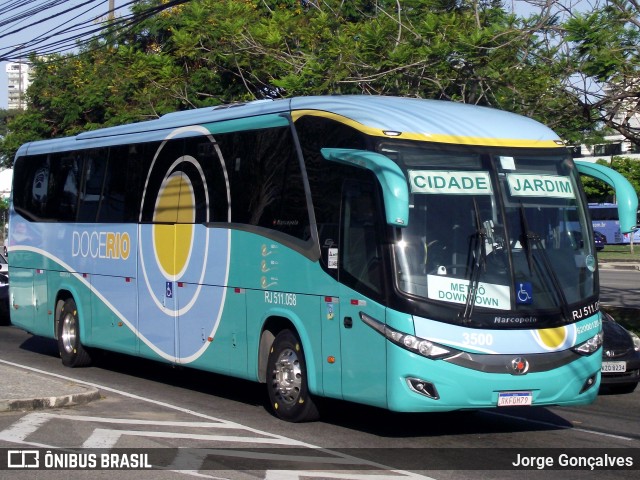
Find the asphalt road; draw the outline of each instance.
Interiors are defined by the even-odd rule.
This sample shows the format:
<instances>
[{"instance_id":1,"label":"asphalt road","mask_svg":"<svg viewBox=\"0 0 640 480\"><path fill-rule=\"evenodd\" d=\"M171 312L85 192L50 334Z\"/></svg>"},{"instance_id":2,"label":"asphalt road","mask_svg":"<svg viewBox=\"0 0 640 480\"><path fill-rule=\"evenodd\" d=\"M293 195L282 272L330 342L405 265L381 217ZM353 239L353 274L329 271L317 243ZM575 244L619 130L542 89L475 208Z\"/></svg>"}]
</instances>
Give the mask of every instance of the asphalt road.
<instances>
[{"instance_id":1,"label":"asphalt road","mask_svg":"<svg viewBox=\"0 0 640 480\"><path fill-rule=\"evenodd\" d=\"M608 269L599 269L600 283L600 300L603 305L607 305L634 308L640 308L640 271L636 270Z\"/></svg>"},{"instance_id":2,"label":"asphalt road","mask_svg":"<svg viewBox=\"0 0 640 480\"><path fill-rule=\"evenodd\" d=\"M509 408L485 412L433 414L398 414L338 401L325 402L322 421L306 424L289 424L276 419L263 408L264 390L259 385L218 375L170 367L156 363L113 354L98 355L95 367L68 370L62 366L53 341L31 336L12 327L0 327L0 359L99 386L103 398L85 405L42 412L0 413L0 447L26 447L39 445L51 448L94 447L162 448L173 456L179 446L186 457L169 465L169 471L157 471L153 479L189 477L244 479L351 478L360 480L375 478L434 478L439 480L476 478L519 479L523 477L577 479L588 477L603 479L637 478L640 456L640 390L628 395L601 395L593 405L576 408ZM610 449L635 458L636 470L584 470L568 467L561 470L506 468L505 464L518 461L517 454L544 454L557 463L563 451L575 455L603 455L612 453ZM38 478L50 479L59 478L148 478L148 472L38 471ZM338 459L356 461L355 465L311 465L300 459L321 454ZM261 455L272 454L271 448L285 449L287 461L266 462ZM232 448L236 457L220 456L219 451ZM11 472L11 478L33 478L28 474ZM474 466L472 470L459 470L468 465Z\"/></svg>"}]
</instances>

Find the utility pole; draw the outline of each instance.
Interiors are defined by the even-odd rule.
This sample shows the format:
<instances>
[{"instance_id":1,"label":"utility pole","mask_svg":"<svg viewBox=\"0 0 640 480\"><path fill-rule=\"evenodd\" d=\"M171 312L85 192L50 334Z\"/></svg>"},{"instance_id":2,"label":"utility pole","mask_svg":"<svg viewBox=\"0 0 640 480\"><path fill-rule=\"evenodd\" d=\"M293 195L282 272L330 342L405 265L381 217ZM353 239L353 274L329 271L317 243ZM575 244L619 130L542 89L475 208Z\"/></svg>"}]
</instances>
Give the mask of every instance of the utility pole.
<instances>
[{"instance_id":1,"label":"utility pole","mask_svg":"<svg viewBox=\"0 0 640 480\"><path fill-rule=\"evenodd\" d=\"M114 13L115 5L115 0L109 0L108 5L109 3L109 7L108 20L110 21L114 20L115 16L115 11Z\"/></svg>"}]
</instances>

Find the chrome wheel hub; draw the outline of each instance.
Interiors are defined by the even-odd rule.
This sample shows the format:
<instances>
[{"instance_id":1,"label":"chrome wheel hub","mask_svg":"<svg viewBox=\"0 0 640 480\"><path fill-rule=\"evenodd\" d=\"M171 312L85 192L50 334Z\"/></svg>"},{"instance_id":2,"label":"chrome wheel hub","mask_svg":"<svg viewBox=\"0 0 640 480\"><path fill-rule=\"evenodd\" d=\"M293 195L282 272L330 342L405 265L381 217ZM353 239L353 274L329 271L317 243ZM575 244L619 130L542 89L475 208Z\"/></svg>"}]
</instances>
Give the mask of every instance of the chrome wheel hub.
<instances>
[{"instance_id":1,"label":"chrome wheel hub","mask_svg":"<svg viewBox=\"0 0 640 480\"><path fill-rule=\"evenodd\" d=\"M65 314L62 320L61 338L63 347L67 353L73 353L75 349L77 332L75 320L73 316L69 314Z\"/></svg>"},{"instance_id":2,"label":"chrome wheel hub","mask_svg":"<svg viewBox=\"0 0 640 480\"><path fill-rule=\"evenodd\" d=\"M300 395L302 383L302 373L299 358L293 349L285 349L280 354L275 363L273 379L273 384L274 388L284 403L293 404L297 401Z\"/></svg>"}]
</instances>

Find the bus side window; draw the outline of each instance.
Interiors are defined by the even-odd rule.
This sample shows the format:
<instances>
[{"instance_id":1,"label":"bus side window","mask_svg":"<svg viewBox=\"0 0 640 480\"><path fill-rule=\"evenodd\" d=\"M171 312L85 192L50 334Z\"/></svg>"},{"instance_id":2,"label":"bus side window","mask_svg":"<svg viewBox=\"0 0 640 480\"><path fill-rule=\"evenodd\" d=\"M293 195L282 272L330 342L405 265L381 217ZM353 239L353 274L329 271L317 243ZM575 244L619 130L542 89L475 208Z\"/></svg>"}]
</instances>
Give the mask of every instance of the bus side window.
<instances>
[{"instance_id":1,"label":"bus side window","mask_svg":"<svg viewBox=\"0 0 640 480\"><path fill-rule=\"evenodd\" d=\"M84 162L80 155L74 154L64 154L59 158L53 162L52 173L53 189L55 192L54 197L58 197L60 201L56 204L51 206L51 218L64 222L67 221L76 221L83 168Z\"/></svg>"},{"instance_id":2,"label":"bus side window","mask_svg":"<svg viewBox=\"0 0 640 480\"><path fill-rule=\"evenodd\" d=\"M378 294L382 292L382 257L380 249L380 237L378 233L378 227L380 223L380 214L377 204L375 191L371 183L367 183L347 181L344 187L342 213L343 230L342 234L341 263L342 271L348 275L344 280L348 283L354 283L353 287L357 289L363 286Z\"/></svg>"},{"instance_id":3,"label":"bus side window","mask_svg":"<svg viewBox=\"0 0 640 480\"><path fill-rule=\"evenodd\" d=\"M227 171L230 175L232 202L232 222L260 227L278 232L303 241L309 240L310 225L303 180L299 162L289 126L223 135L218 135L218 141L223 155L227 160Z\"/></svg>"},{"instance_id":4,"label":"bus side window","mask_svg":"<svg viewBox=\"0 0 640 480\"><path fill-rule=\"evenodd\" d=\"M14 164L13 200L15 208L23 215L34 221L42 221L47 219L48 204L50 191L49 187L50 183L50 164L48 155L37 155L39 156L21 157Z\"/></svg>"},{"instance_id":5,"label":"bus side window","mask_svg":"<svg viewBox=\"0 0 640 480\"><path fill-rule=\"evenodd\" d=\"M108 148L91 150L85 152L85 164L86 166L83 179L83 186L80 197L80 204L77 222L95 222L100 206L102 202L105 173L108 163Z\"/></svg>"}]
</instances>

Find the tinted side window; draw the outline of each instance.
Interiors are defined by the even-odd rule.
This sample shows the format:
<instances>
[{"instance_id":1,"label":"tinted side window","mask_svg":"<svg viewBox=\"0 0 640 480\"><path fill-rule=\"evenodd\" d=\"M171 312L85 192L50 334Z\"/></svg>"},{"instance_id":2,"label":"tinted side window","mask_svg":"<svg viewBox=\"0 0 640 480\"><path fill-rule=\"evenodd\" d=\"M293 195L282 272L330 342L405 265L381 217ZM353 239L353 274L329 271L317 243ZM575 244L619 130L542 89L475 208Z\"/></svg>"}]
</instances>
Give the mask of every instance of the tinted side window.
<instances>
[{"instance_id":1,"label":"tinted side window","mask_svg":"<svg viewBox=\"0 0 640 480\"><path fill-rule=\"evenodd\" d=\"M153 222L173 224L178 222L179 192L175 182L169 186L167 180L177 167L176 163L184 154L184 139L175 139L162 144L145 144L143 151L138 153L147 165L144 176L144 192L141 220L144 224ZM167 201L162 205L157 205L159 195ZM165 188L169 189L163 192Z\"/></svg>"},{"instance_id":2,"label":"tinted side window","mask_svg":"<svg viewBox=\"0 0 640 480\"><path fill-rule=\"evenodd\" d=\"M100 206L97 218L98 222L113 223L134 223L138 221L141 201L141 195L144 184L145 159L144 154L146 148L143 144L112 147L109 150L108 161L104 180L104 187Z\"/></svg>"},{"instance_id":3,"label":"tinted side window","mask_svg":"<svg viewBox=\"0 0 640 480\"><path fill-rule=\"evenodd\" d=\"M49 186L50 168L48 155L37 155L39 156L23 157L19 158L15 163L14 167L13 190L12 194L14 206L22 215L32 220L44 220L48 218Z\"/></svg>"},{"instance_id":4,"label":"tinted side window","mask_svg":"<svg viewBox=\"0 0 640 480\"><path fill-rule=\"evenodd\" d=\"M383 283L382 278L382 260L381 239L379 227L382 223L380 205L377 198L375 180L368 181L356 181L348 180L345 184L343 192L342 211L342 224L340 252L341 281L357 290L369 295L382 293Z\"/></svg>"},{"instance_id":5,"label":"tinted side window","mask_svg":"<svg viewBox=\"0 0 640 480\"><path fill-rule=\"evenodd\" d=\"M79 210L77 220L79 222L95 222L97 215L102 204L105 183L109 160L109 152L106 147L101 149L92 149L83 152L85 168L84 174L82 178L82 189L79 200Z\"/></svg>"},{"instance_id":6,"label":"tinted side window","mask_svg":"<svg viewBox=\"0 0 640 480\"><path fill-rule=\"evenodd\" d=\"M48 198L45 219L52 221L71 222L76 221L79 205L81 186L84 164L84 159L79 153L73 152L64 152L51 155L50 169L48 185Z\"/></svg>"},{"instance_id":7,"label":"tinted side window","mask_svg":"<svg viewBox=\"0 0 640 480\"><path fill-rule=\"evenodd\" d=\"M141 169L141 184L140 191L144 191L143 206L141 218L142 222L192 224L200 224L208 222L227 222L229 218L229 204L227 190L226 174L219 156L217 146L210 136L197 136L173 139L165 142L137 145L136 155L141 156L143 151L144 159L135 159L129 156L129 168Z\"/></svg>"},{"instance_id":8,"label":"tinted side window","mask_svg":"<svg viewBox=\"0 0 640 480\"><path fill-rule=\"evenodd\" d=\"M140 207L144 165L142 154L138 155L145 147L141 145L132 145L26 157L19 159L15 164L13 200L15 208L32 221L67 222L86 222L125 223L138 221Z\"/></svg>"},{"instance_id":9,"label":"tinted side window","mask_svg":"<svg viewBox=\"0 0 640 480\"><path fill-rule=\"evenodd\" d=\"M232 200L232 222L268 228L304 240L310 239L308 212L302 176L290 129L285 127L279 128L234 133L216 136L226 162L230 179Z\"/></svg>"},{"instance_id":10,"label":"tinted side window","mask_svg":"<svg viewBox=\"0 0 640 480\"><path fill-rule=\"evenodd\" d=\"M337 276L337 269L334 264L329 268L329 251L338 247L340 209L341 205L342 185L345 180L366 177L365 170L328 161L322 156L320 150L325 147L339 148L366 149L367 143L366 138L363 134L352 128L328 119L316 117L303 117L296 122L296 130L300 141L309 180L314 211L318 229L319 241L322 254L322 264L329 273Z\"/></svg>"},{"instance_id":11,"label":"tinted side window","mask_svg":"<svg viewBox=\"0 0 640 480\"><path fill-rule=\"evenodd\" d=\"M229 218L229 204L225 166L219 156L217 147L208 136L204 137L200 136L186 139L185 160L182 170L189 178L191 183L194 206L196 211L194 219L195 223L212 222L227 222Z\"/></svg>"}]
</instances>

